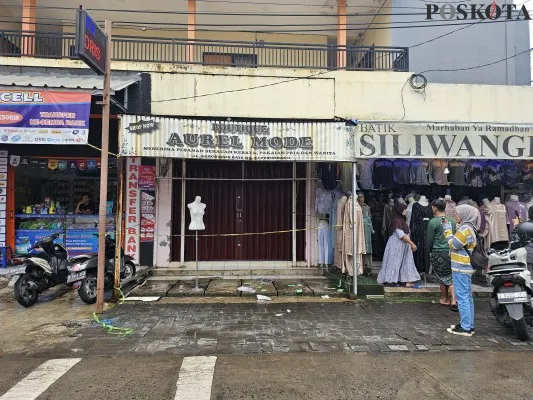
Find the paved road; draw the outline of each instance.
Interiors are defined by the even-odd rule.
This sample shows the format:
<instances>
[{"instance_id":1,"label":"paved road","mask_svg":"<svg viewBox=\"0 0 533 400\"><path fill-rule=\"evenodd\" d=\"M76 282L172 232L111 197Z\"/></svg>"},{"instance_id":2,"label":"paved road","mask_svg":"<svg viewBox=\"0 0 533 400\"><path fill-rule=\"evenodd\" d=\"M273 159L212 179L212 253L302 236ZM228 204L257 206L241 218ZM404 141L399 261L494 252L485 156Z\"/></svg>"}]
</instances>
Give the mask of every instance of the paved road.
<instances>
[{"instance_id":1,"label":"paved road","mask_svg":"<svg viewBox=\"0 0 533 400\"><path fill-rule=\"evenodd\" d=\"M16 357L0 358L0 400L16 399L32 400L114 398L157 400L221 400L250 399L273 400L282 399L301 400L407 399L454 399L515 400L532 398L530 382L533 378L533 371L525 366L530 353L518 352L459 352L392 354L283 354L236 356L198 356L193 357L128 355L110 358L101 357L50 359Z\"/></svg>"}]
</instances>

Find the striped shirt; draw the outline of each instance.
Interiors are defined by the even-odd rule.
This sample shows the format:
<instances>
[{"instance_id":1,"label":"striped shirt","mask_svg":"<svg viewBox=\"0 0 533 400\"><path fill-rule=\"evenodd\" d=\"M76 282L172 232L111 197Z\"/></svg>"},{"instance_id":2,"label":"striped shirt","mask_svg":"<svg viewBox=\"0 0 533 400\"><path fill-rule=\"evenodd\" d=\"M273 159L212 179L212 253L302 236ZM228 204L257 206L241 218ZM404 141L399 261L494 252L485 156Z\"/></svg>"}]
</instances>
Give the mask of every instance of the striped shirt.
<instances>
[{"instance_id":1,"label":"striped shirt","mask_svg":"<svg viewBox=\"0 0 533 400\"><path fill-rule=\"evenodd\" d=\"M445 224L444 227L444 236L450 248L451 263L452 271L464 270L465 269L474 271L471 266L469 253L465 250L467 249L471 254L476 245L476 237L471 227L467 225L462 225L459 227L454 235L449 224Z\"/></svg>"}]
</instances>

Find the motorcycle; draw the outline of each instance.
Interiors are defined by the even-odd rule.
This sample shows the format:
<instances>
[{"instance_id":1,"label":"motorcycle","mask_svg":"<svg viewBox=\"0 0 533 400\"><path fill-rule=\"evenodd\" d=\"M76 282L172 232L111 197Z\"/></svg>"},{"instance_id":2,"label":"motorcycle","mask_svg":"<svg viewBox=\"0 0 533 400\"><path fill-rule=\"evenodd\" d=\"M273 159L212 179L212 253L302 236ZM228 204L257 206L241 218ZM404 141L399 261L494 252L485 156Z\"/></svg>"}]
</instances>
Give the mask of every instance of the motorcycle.
<instances>
[{"instance_id":1,"label":"motorcycle","mask_svg":"<svg viewBox=\"0 0 533 400\"><path fill-rule=\"evenodd\" d=\"M68 284L74 281L69 268L76 259L76 258L69 259L67 249L61 244L54 243L61 236L56 233L37 242L29 249L29 253L36 249L42 249L42 253L36 255L18 256L12 259L12 266L7 274L9 281L8 287L14 287L15 298L19 304L25 307L31 307L37 302L38 296L48 289L61 284Z\"/></svg>"},{"instance_id":2,"label":"motorcycle","mask_svg":"<svg viewBox=\"0 0 533 400\"><path fill-rule=\"evenodd\" d=\"M531 273L527 267L527 253L525 246L533 240L533 223L525 222L518 225L512 235L511 242L497 242L492 244L488 252L489 269L486 275L487 282L494 288L489 301L492 313L502 325L512 326L518 339L527 342L530 338L529 326L533 326L533 295Z\"/></svg>"},{"instance_id":3,"label":"motorcycle","mask_svg":"<svg viewBox=\"0 0 533 400\"><path fill-rule=\"evenodd\" d=\"M94 254L78 259L71 269L73 273L75 272L80 274L80 278L74 282L73 287L78 290L79 297L87 304L93 304L96 302L97 288L98 255ZM115 254L116 242L108 235L105 236L105 264L104 289L109 290L114 287L115 273ZM136 268L132 257L124 254L122 250L121 258L120 273L121 281L133 277L136 273Z\"/></svg>"}]
</instances>

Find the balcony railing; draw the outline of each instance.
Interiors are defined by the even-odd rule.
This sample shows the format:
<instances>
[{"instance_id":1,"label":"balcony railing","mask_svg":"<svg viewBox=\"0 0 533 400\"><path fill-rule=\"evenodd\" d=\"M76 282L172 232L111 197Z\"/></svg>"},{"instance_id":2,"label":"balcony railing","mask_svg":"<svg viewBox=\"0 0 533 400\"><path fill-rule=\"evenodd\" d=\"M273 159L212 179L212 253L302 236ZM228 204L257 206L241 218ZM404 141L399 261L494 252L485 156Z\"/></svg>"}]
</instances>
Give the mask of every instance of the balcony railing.
<instances>
[{"instance_id":1,"label":"balcony railing","mask_svg":"<svg viewBox=\"0 0 533 400\"><path fill-rule=\"evenodd\" d=\"M363 46L349 46L343 47L328 45L318 45L279 43L202 40L189 41L183 39L114 36L112 42L112 59L116 61L147 62L181 64L214 65L250 67L302 68L307 69L330 69L404 71L409 71L408 48L401 47ZM24 55L42 58L76 58L74 54L75 35L66 33L39 33L33 34L17 31L0 31L0 56L19 56Z\"/></svg>"}]
</instances>

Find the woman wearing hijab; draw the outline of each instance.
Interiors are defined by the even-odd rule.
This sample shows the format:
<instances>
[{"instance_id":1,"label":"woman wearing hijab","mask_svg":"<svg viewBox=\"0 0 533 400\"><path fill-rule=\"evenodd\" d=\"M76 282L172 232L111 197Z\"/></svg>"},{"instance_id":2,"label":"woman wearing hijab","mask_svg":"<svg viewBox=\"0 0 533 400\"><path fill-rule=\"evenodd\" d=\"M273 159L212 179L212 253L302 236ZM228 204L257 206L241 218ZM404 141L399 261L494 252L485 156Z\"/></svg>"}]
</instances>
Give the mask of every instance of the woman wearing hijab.
<instances>
[{"instance_id":1,"label":"woman wearing hijab","mask_svg":"<svg viewBox=\"0 0 533 400\"><path fill-rule=\"evenodd\" d=\"M475 271L472 267L470 261L470 256L476 245L476 229L479 225L480 217L479 211L474 207L470 205L465 204L457 207L456 211L457 213L456 219L458 224L458 228L454 236L451 224L447 221L443 224L444 236L450 248L451 265L454 288L460 316L460 323L447 329L448 332L457 335L471 337L474 333L474 307L471 283L473 275Z\"/></svg>"},{"instance_id":2,"label":"woman wearing hijab","mask_svg":"<svg viewBox=\"0 0 533 400\"><path fill-rule=\"evenodd\" d=\"M414 261L413 252L417 250L416 246L411 240L409 236L409 229L405 217L407 206L406 204L398 203L393 206L393 216L391 226L392 233L387 242L381 269L377 279L378 283L388 286L398 286L399 282L406 284L406 287L415 287L415 282L420 280Z\"/></svg>"}]
</instances>

